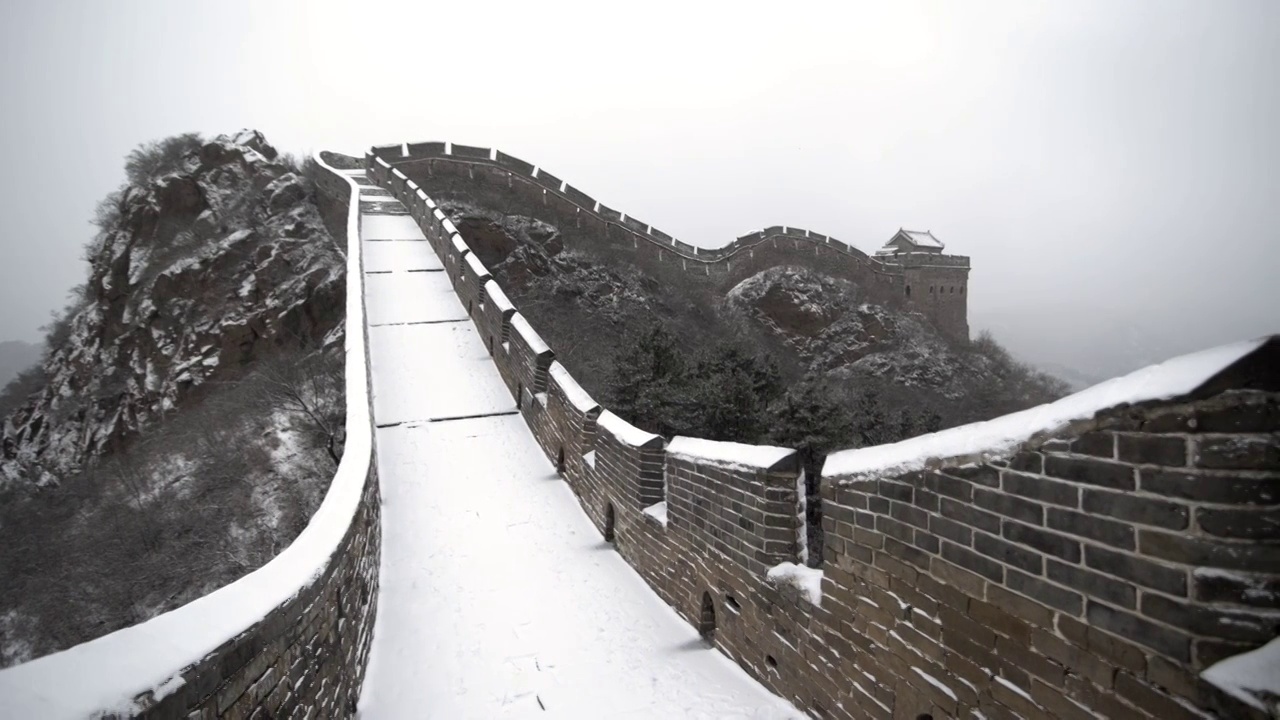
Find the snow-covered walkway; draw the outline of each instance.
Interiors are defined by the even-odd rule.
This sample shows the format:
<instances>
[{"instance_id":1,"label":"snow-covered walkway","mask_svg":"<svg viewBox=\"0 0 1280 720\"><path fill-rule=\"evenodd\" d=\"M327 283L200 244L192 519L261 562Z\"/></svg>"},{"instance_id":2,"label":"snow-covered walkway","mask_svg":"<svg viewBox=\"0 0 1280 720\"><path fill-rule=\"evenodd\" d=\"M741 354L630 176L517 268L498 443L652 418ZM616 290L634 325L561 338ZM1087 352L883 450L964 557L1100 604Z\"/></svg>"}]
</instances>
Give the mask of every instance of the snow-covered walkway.
<instances>
[{"instance_id":1,"label":"snow-covered walkway","mask_svg":"<svg viewBox=\"0 0 1280 720\"><path fill-rule=\"evenodd\" d=\"M371 658L359 708L363 718L439 718L448 720L514 718L803 718L794 707L770 694L728 659L705 645L694 630L667 607L602 539L531 437L430 247L408 215L366 215L363 240L378 463L383 503L381 590Z\"/></svg>"}]
</instances>

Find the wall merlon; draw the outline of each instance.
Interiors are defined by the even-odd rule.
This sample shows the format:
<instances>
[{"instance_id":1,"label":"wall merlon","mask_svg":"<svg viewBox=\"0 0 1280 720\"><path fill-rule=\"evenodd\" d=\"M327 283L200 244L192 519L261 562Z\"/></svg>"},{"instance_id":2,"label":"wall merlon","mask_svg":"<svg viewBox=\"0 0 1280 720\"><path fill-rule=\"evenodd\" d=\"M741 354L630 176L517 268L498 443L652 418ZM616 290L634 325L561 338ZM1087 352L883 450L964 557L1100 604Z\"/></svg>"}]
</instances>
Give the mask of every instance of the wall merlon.
<instances>
[{"instance_id":1,"label":"wall merlon","mask_svg":"<svg viewBox=\"0 0 1280 720\"><path fill-rule=\"evenodd\" d=\"M443 142L420 142L407 144L407 156L411 159L421 159L446 156L446 144Z\"/></svg>"},{"instance_id":2,"label":"wall merlon","mask_svg":"<svg viewBox=\"0 0 1280 720\"><path fill-rule=\"evenodd\" d=\"M450 154L453 156L466 159L485 160L489 160L493 151L489 148L480 147L455 144L450 144Z\"/></svg>"},{"instance_id":3,"label":"wall merlon","mask_svg":"<svg viewBox=\"0 0 1280 720\"><path fill-rule=\"evenodd\" d=\"M538 184L552 191L559 192L565 182L539 166L535 180Z\"/></svg>"},{"instance_id":4,"label":"wall merlon","mask_svg":"<svg viewBox=\"0 0 1280 720\"><path fill-rule=\"evenodd\" d=\"M566 184L563 192L568 199L587 211L592 211L596 205L596 201L590 196L575 187Z\"/></svg>"}]
</instances>

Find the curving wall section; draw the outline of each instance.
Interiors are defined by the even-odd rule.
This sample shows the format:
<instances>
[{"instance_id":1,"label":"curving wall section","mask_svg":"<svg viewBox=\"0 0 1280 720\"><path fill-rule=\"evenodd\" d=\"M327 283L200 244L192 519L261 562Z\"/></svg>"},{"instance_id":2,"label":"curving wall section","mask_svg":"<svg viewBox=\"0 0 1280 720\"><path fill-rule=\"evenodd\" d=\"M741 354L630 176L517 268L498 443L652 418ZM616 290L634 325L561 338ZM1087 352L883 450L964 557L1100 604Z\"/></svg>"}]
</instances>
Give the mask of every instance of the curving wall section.
<instances>
[{"instance_id":1,"label":"curving wall section","mask_svg":"<svg viewBox=\"0 0 1280 720\"><path fill-rule=\"evenodd\" d=\"M1266 702L1250 692L1228 692L1199 676L1214 661L1264 645L1280 632L1280 371L1280 338L1269 338L1180 358L1041 408L892 445L833 453L820 478L825 543L822 571L799 568L805 514L796 452L680 438L668 443L621 420L586 394L509 300L429 194L378 147L365 157L369 174L407 206L436 250L533 434L602 533L664 600L760 682L822 718L1020 717L1267 718ZM454 146L453 153L485 162L488 151ZM410 156L443 152L443 145L407 146ZM515 159L498 154L489 160L528 173ZM672 245L684 260L701 255ZM750 243L723 254L737 257Z\"/></svg>"},{"instance_id":2,"label":"curving wall section","mask_svg":"<svg viewBox=\"0 0 1280 720\"><path fill-rule=\"evenodd\" d=\"M53 719L99 717L204 718L279 716L336 717L353 715L370 646L377 597L380 538L378 481L374 464L365 332L357 192L352 178L343 176L327 161L338 157L316 157L326 171L319 180L321 210L335 237L347 239L346 362L347 438L343 457L321 506L296 540L268 564L211 594L148 621L0 672L0 717Z\"/></svg>"},{"instance_id":3,"label":"curving wall section","mask_svg":"<svg viewBox=\"0 0 1280 720\"><path fill-rule=\"evenodd\" d=\"M703 277L722 292L759 271L781 265L804 265L854 281L868 297L895 307L908 307L928 317L942 331L960 339L968 339L967 302L968 257L924 253L902 254L889 259L868 255L847 242L802 228L773 226L740 237L719 248L700 248L678 240L647 223L612 209L539 167L496 150L436 142L374 147L370 153L397 169L438 200L456 192L472 198L483 197L488 207L505 208L509 214L522 214L551 220L557 227L577 230L595 248L607 247L658 277L676 271L686 276Z\"/></svg>"}]
</instances>

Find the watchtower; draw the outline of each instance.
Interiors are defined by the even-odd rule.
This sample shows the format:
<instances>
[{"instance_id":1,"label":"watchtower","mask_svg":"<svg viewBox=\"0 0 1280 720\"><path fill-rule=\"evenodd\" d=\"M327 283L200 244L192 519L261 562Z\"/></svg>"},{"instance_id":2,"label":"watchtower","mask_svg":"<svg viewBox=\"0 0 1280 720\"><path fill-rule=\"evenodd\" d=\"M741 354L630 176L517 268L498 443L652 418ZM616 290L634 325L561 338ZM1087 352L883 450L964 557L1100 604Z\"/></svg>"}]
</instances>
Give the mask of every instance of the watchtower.
<instances>
[{"instance_id":1,"label":"watchtower","mask_svg":"<svg viewBox=\"0 0 1280 720\"><path fill-rule=\"evenodd\" d=\"M954 338L967 341L969 337L967 318L967 288L970 265L970 257L944 254L945 245L928 231L909 231L900 228L876 254L876 259L901 273L901 290L905 300L910 307L926 316L942 332Z\"/></svg>"}]
</instances>

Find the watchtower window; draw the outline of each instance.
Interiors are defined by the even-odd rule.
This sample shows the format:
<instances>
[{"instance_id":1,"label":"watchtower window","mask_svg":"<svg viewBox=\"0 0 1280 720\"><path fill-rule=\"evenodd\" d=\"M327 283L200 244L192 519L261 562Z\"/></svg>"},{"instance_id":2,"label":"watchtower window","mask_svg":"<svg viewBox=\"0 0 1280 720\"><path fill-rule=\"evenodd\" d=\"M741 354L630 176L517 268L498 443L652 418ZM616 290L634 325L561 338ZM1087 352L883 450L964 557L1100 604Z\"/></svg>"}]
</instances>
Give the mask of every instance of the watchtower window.
<instances>
[{"instance_id":1,"label":"watchtower window","mask_svg":"<svg viewBox=\"0 0 1280 720\"><path fill-rule=\"evenodd\" d=\"M905 289L905 293L907 297L911 297L911 288L908 284Z\"/></svg>"}]
</instances>

